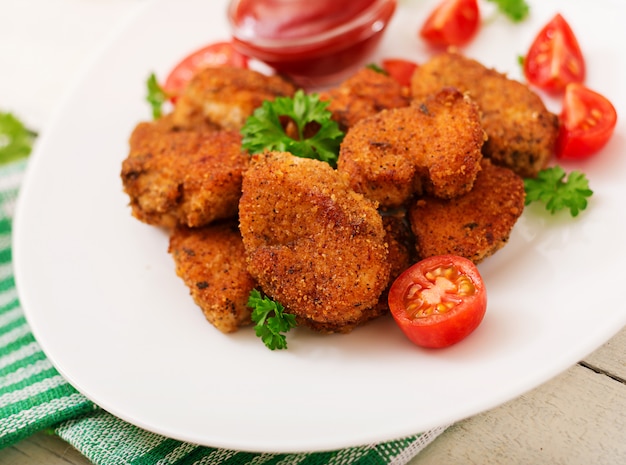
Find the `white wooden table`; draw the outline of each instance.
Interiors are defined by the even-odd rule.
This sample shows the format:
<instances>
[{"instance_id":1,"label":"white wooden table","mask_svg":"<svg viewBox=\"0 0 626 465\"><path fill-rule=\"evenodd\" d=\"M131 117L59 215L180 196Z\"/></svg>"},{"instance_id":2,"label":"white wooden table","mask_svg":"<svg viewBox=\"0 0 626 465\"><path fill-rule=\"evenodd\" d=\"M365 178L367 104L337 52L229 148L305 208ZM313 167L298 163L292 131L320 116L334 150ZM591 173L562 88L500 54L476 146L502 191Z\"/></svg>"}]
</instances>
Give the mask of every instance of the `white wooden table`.
<instances>
[{"instance_id":1,"label":"white wooden table","mask_svg":"<svg viewBox=\"0 0 626 465\"><path fill-rule=\"evenodd\" d=\"M497 408L455 424L412 461L411 465L440 464L626 464L626 329L622 329L612 340L577 364L545 384ZM43 131L64 90L95 46L108 34L115 24L146 0L0 0L0 111L14 111L29 127ZM56 436L39 433L0 452L0 465L27 465L90 464L87 459Z\"/></svg>"},{"instance_id":2,"label":"white wooden table","mask_svg":"<svg viewBox=\"0 0 626 465\"><path fill-rule=\"evenodd\" d=\"M515 465L621 465L626 463L626 328L604 346L581 362L547 383L520 397L492 410L453 425L409 463L411 465L498 464ZM91 463L77 451L56 436L40 433L0 452L0 465L87 465Z\"/></svg>"}]
</instances>

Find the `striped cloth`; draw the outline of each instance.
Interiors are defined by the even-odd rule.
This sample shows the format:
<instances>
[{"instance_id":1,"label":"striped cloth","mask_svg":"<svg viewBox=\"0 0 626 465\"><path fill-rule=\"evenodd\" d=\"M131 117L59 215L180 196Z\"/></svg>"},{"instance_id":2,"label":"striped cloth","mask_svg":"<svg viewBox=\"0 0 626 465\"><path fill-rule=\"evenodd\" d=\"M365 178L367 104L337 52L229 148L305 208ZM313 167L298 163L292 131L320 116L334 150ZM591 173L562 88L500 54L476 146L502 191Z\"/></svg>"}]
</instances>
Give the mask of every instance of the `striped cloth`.
<instances>
[{"instance_id":1,"label":"striped cloth","mask_svg":"<svg viewBox=\"0 0 626 465\"><path fill-rule=\"evenodd\" d=\"M12 268L11 227L17 193L26 163L21 161L0 168L0 449L13 444L38 431L51 428L62 438L74 446L94 463L99 465L202 464L206 465L275 464L315 465L320 464L362 465L405 464L443 431L444 427L399 440L327 452L292 454L257 454L199 446L170 439L141 429L125 422L100 409L79 393L62 378L47 359L29 329L17 295Z\"/></svg>"}]
</instances>

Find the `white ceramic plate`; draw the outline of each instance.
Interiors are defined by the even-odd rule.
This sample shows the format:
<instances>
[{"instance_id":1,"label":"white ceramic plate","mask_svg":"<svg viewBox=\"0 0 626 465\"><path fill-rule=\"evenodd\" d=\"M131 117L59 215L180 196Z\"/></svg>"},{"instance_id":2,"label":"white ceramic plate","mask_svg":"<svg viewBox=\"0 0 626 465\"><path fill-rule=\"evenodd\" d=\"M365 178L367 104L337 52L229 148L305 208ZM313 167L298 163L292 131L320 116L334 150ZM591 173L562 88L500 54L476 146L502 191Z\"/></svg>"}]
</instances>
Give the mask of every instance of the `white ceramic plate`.
<instances>
[{"instance_id":1,"label":"white ceramic plate","mask_svg":"<svg viewBox=\"0 0 626 465\"><path fill-rule=\"evenodd\" d=\"M151 3L94 59L39 142L21 192L15 226L15 268L20 297L35 336L55 366L80 391L108 411L132 423L167 436L206 445L254 451L285 451L323 450L393 439L453 422L501 404L550 379L601 345L626 324L626 306L612 291L623 286L626 181L625 128L621 118L614 138L602 153L590 161L563 166L585 171L595 192L586 211L574 220L567 213L551 216L540 206L527 208L505 249L479 265L490 295L486 320L468 339L446 350L426 351L411 345L388 318L362 328L349 335L322 337L300 328L288 335L289 351L269 352L249 328L227 337L208 324L174 271L164 232L132 219L119 176L130 132L137 122L151 117L144 99L144 82L152 70L162 77L179 58L203 44L228 37L224 1L189 0L177 2L163 0ZM517 56L524 53L540 27L560 9L579 36L589 69L587 84L612 99L620 115L626 115L624 37L625 4L618 1L532 1L532 16L518 26L492 14L474 42L464 52L519 79ZM426 60L429 52L416 38L416 30L435 1L403 1L378 55ZM559 100L547 100L549 107L558 112Z\"/></svg>"}]
</instances>

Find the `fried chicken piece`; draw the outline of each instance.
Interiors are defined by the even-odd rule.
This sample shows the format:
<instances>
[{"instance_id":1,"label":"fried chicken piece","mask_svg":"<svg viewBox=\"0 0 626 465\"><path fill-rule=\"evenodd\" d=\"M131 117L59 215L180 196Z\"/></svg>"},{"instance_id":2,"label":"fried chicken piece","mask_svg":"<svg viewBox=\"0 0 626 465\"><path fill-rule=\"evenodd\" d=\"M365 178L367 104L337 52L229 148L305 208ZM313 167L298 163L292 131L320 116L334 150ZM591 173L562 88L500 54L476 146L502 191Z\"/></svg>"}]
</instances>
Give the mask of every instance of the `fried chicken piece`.
<instances>
[{"instance_id":1,"label":"fried chicken piece","mask_svg":"<svg viewBox=\"0 0 626 465\"><path fill-rule=\"evenodd\" d=\"M389 312L388 299L388 293L389 289L397 277L418 260L415 251L415 243L412 231L406 217L406 212L402 210L392 212L386 212L382 214L383 225L386 235L386 241L388 245L388 261L390 264L390 273L387 287L383 292L376 307L379 315L383 315Z\"/></svg>"},{"instance_id":2,"label":"fried chicken piece","mask_svg":"<svg viewBox=\"0 0 626 465\"><path fill-rule=\"evenodd\" d=\"M408 107L386 110L360 121L347 133L341 146L337 170L346 176L354 190L379 203L384 207L398 208L414 194L426 193L445 198L453 197L469 191L480 168L481 149L486 136L481 126L479 110L475 103L455 89L444 89L421 103L415 103Z\"/></svg>"},{"instance_id":3,"label":"fried chicken piece","mask_svg":"<svg viewBox=\"0 0 626 465\"><path fill-rule=\"evenodd\" d=\"M134 151L150 150L158 138L167 136L167 134L175 132L213 132L222 130L215 125L198 122L201 124L191 127L181 127L174 124L172 112L157 119L149 121L141 122L134 127L129 138L129 147Z\"/></svg>"},{"instance_id":4,"label":"fried chicken piece","mask_svg":"<svg viewBox=\"0 0 626 465\"><path fill-rule=\"evenodd\" d=\"M250 168L244 175L243 192L239 207L240 228L248 260L248 271L258 282L264 292L280 303L302 323L317 331L345 333L379 314L375 307L381 294L387 285L390 267L382 220L375 204L350 189L339 174L326 163L311 159L299 158L285 152L268 152L253 156Z\"/></svg>"},{"instance_id":5,"label":"fried chicken piece","mask_svg":"<svg viewBox=\"0 0 626 465\"><path fill-rule=\"evenodd\" d=\"M241 149L241 137L238 133L227 131L168 131L166 122L140 122L135 128L130 138L130 149L128 157L122 163L121 177L124 189L129 198L133 216L146 223L170 228L182 224L192 227L202 226L214 220L236 216L238 203L241 192L242 174L249 162L249 156Z\"/></svg>"},{"instance_id":6,"label":"fried chicken piece","mask_svg":"<svg viewBox=\"0 0 626 465\"><path fill-rule=\"evenodd\" d=\"M384 109L396 108L408 106L410 102L410 96L408 90L400 85L396 80L387 75L368 68L363 68L338 86L321 93L319 99L329 101L328 110L332 112L332 117L338 124L341 130L346 131L358 121L379 112Z\"/></svg>"},{"instance_id":7,"label":"fried chicken piece","mask_svg":"<svg viewBox=\"0 0 626 465\"><path fill-rule=\"evenodd\" d=\"M264 100L272 100L280 96L292 96L295 91L295 86L278 75L268 76L250 69L223 67L202 69L193 77L176 103L173 113L173 120L176 125L182 127L190 127L197 126L199 121L207 121L229 130L239 130L243 125L245 121Z\"/></svg>"},{"instance_id":8,"label":"fried chicken piece","mask_svg":"<svg viewBox=\"0 0 626 465\"><path fill-rule=\"evenodd\" d=\"M415 253L415 239L408 221L407 214L404 210L399 210L391 213L386 212L382 214L383 224L386 234L386 241L388 245L388 260L391 266L390 270L389 285L404 271L412 264L416 262L417 257Z\"/></svg>"},{"instance_id":9,"label":"fried chicken piece","mask_svg":"<svg viewBox=\"0 0 626 465\"><path fill-rule=\"evenodd\" d=\"M424 197L416 201L409 210L410 223L416 238L416 249L421 258L444 254L453 254L465 257L476 263L493 254L505 245L517 220L523 212L525 195L523 180L510 169L493 164L489 159L485 158L482 163L482 170L477 177L472 190L465 195L447 200L431 197Z\"/></svg>"},{"instance_id":10,"label":"fried chicken piece","mask_svg":"<svg viewBox=\"0 0 626 465\"><path fill-rule=\"evenodd\" d=\"M488 136L488 140L483 147L483 153L496 163L510 168L523 177L533 177L546 166L553 153L559 125L557 116L547 110L541 98L527 86L509 78L493 69L489 69L477 61L465 57L456 52L449 52L437 56L420 66L412 77L411 90L414 98L422 99L444 87L451 86L458 88L462 92L467 92L476 101L482 112L482 124Z\"/></svg>"},{"instance_id":11,"label":"fried chicken piece","mask_svg":"<svg viewBox=\"0 0 626 465\"><path fill-rule=\"evenodd\" d=\"M175 262L177 275L183 280L196 304L200 307L207 320L223 333L232 333L241 327L251 323L251 310L247 305L249 295L256 283L247 271L244 248L236 220L216 223L205 227L192 229L185 227L178 227L173 230L170 237L169 250Z\"/></svg>"}]
</instances>

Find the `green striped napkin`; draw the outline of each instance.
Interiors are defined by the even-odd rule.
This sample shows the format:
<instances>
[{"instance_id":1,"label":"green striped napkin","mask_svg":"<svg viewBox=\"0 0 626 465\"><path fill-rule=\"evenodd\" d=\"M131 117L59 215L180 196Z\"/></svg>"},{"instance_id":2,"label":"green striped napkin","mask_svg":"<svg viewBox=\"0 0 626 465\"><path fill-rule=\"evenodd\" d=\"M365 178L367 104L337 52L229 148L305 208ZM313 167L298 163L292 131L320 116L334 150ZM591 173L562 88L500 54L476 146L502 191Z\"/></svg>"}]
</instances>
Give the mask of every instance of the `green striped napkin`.
<instances>
[{"instance_id":1,"label":"green striped napkin","mask_svg":"<svg viewBox=\"0 0 626 465\"><path fill-rule=\"evenodd\" d=\"M38 431L51 428L61 437L75 447L94 463L100 465L122 464L126 465L175 464L233 465L246 464L319 464L364 465L405 464L446 428L439 428L399 440L328 452L290 454L250 453L199 446L174 440L140 429L113 416L99 408L78 392L62 378L47 359L29 329L17 295L12 268L11 227L17 193L26 163L22 160L0 168L0 450Z\"/></svg>"}]
</instances>

